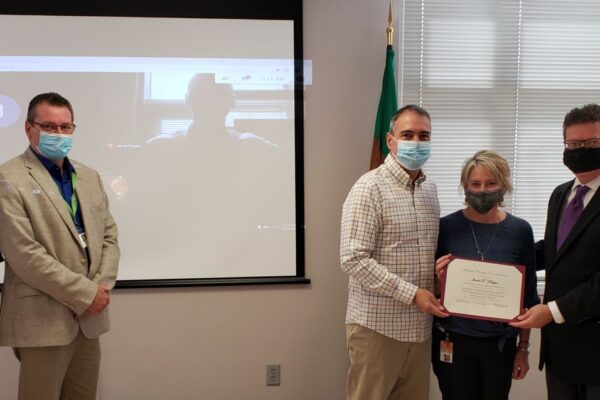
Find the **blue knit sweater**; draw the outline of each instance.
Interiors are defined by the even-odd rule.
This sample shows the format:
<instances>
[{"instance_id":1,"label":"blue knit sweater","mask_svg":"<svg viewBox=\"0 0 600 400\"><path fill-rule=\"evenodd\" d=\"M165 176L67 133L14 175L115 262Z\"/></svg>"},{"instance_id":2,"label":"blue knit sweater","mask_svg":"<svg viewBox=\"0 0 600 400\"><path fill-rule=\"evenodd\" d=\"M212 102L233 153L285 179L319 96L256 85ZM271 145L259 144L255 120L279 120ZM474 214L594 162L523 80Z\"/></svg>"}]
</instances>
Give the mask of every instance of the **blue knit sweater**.
<instances>
[{"instance_id":1,"label":"blue knit sweater","mask_svg":"<svg viewBox=\"0 0 600 400\"><path fill-rule=\"evenodd\" d=\"M536 283L535 256L533 232L529 223L524 220L507 213L506 218L498 224L487 224L472 222L465 217L463 209L441 218L440 223L440 228L436 258L449 253L455 256L476 259L480 259L471 227L472 225L479 248L484 254L484 261L522 265L526 267L524 306L529 308L540 302L537 292ZM450 317L443 319L436 318L436 322L448 331L466 335L479 337L496 336L514 336L518 335L518 329L510 327L505 323L479 320L457 317Z\"/></svg>"}]
</instances>

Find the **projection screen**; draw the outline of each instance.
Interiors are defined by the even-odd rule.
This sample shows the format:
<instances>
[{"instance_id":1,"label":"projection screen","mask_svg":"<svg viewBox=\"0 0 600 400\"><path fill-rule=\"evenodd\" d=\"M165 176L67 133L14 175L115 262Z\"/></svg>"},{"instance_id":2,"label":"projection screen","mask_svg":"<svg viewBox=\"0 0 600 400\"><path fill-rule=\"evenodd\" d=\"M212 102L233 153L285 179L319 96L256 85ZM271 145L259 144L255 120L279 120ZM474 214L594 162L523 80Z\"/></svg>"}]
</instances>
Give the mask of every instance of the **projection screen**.
<instances>
[{"instance_id":1,"label":"projection screen","mask_svg":"<svg viewBox=\"0 0 600 400\"><path fill-rule=\"evenodd\" d=\"M122 287L206 284L304 282L303 233L302 150L302 119L297 82L302 80L298 66L294 19L171 18L33 15L0 15L0 37L13 39L0 42L0 164L21 153L29 146L23 129L28 101L38 93L56 91L72 101L76 129L70 157L99 171L110 200L112 213L118 224L122 258L117 284Z\"/></svg>"}]
</instances>

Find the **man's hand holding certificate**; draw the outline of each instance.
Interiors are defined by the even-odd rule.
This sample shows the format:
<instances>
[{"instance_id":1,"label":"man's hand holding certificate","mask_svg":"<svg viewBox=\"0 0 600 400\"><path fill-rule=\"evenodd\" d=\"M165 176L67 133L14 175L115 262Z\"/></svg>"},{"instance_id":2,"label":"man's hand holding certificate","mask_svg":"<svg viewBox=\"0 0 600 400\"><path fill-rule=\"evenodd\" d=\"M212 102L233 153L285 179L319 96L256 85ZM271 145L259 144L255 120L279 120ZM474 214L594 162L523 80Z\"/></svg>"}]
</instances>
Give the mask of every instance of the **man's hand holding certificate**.
<instances>
[{"instance_id":1,"label":"man's hand holding certificate","mask_svg":"<svg viewBox=\"0 0 600 400\"><path fill-rule=\"evenodd\" d=\"M441 303L451 315L479 319L508 322L514 320L522 311L525 278L524 280L524 266L481 261L456 257L449 257L449 261L446 266L445 273L441 274Z\"/></svg>"}]
</instances>

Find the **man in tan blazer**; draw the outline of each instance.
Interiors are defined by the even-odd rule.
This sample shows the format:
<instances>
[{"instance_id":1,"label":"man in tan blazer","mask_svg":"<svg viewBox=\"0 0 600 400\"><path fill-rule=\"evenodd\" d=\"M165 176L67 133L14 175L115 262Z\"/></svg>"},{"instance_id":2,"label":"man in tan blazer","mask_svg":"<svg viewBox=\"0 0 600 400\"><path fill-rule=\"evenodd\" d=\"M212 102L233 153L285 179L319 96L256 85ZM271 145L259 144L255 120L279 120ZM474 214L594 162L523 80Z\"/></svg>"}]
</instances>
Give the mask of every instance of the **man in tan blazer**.
<instances>
[{"instance_id":1,"label":"man in tan blazer","mask_svg":"<svg viewBox=\"0 0 600 400\"><path fill-rule=\"evenodd\" d=\"M11 346L20 361L19 400L95 399L100 359L99 335L109 330L108 305L110 301L110 291L116 279L119 256L116 225L111 215L101 179L97 172L67 157L75 127L72 108L68 100L55 93L43 93L30 101L25 129L30 145L25 152L0 166L0 250L7 261L0 314L0 345Z\"/></svg>"}]
</instances>

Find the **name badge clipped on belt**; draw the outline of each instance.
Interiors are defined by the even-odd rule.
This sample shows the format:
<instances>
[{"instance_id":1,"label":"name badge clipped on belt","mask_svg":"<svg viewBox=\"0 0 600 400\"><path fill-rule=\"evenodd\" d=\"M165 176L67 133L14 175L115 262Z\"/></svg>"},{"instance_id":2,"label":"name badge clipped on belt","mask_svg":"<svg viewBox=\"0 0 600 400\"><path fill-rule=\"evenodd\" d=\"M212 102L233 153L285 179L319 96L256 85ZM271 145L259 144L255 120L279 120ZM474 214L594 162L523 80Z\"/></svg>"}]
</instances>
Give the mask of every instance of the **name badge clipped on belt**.
<instances>
[{"instance_id":1,"label":"name badge clipped on belt","mask_svg":"<svg viewBox=\"0 0 600 400\"><path fill-rule=\"evenodd\" d=\"M80 242L81 245L83 249L87 248L87 242L85 232L83 232L78 234Z\"/></svg>"}]
</instances>

